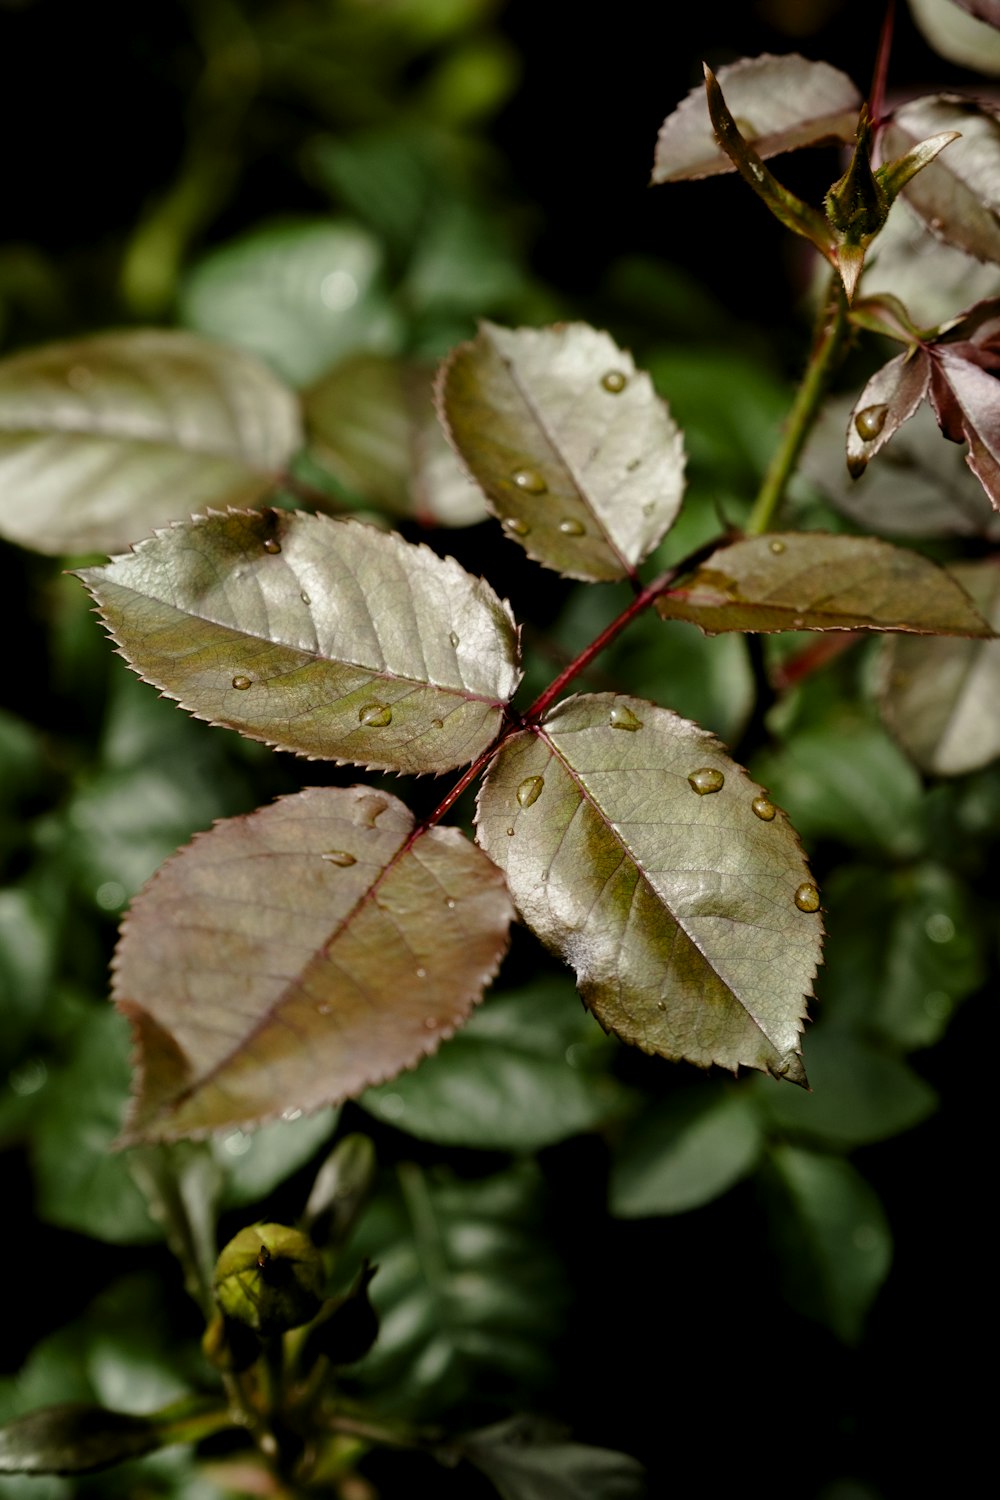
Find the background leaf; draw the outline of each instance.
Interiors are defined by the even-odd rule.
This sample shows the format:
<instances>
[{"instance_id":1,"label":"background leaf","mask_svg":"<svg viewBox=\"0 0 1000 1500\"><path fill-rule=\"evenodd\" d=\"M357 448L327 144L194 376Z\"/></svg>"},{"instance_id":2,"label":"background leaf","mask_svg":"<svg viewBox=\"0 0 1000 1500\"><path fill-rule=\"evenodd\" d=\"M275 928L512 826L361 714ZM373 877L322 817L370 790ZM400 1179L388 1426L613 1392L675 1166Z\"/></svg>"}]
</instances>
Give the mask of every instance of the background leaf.
<instances>
[{"instance_id":1,"label":"background leaf","mask_svg":"<svg viewBox=\"0 0 1000 1500\"><path fill-rule=\"evenodd\" d=\"M114 551L157 526L207 505L249 504L270 489L301 442L298 407L291 393L253 357L187 333L157 329L103 334L29 350L0 362L0 535L48 553Z\"/></svg>"},{"instance_id":2,"label":"background leaf","mask_svg":"<svg viewBox=\"0 0 1000 1500\"><path fill-rule=\"evenodd\" d=\"M666 710L624 695L602 694L568 698L534 729L508 738L494 761L479 795L478 840L505 872L521 917L544 943L575 967L584 999L606 1029L652 1053L735 1069L741 1064L802 1080L798 1037L822 942L819 902L793 829L709 734ZM795 899L800 888L815 895L815 907L800 910Z\"/></svg>"},{"instance_id":3,"label":"background leaf","mask_svg":"<svg viewBox=\"0 0 1000 1500\"><path fill-rule=\"evenodd\" d=\"M510 907L500 874L456 829L433 828L415 835L413 815L397 800L363 787L315 789L284 798L252 815L216 825L168 862L132 905L116 954L114 995L134 1026L139 1074L127 1135L132 1140L164 1140L262 1122L279 1114L291 1118L346 1097L411 1065L463 1022L495 971L506 946Z\"/></svg>"},{"instance_id":4,"label":"background leaf","mask_svg":"<svg viewBox=\"0 0 1000 1500\"><path fill-rule=\"evenodd\" d=\"M627 1455L566 1440L562 1433L546 1431L546 1425L534 1418L517 1417L465 1436L457 1444L471 1463L488 1475L503 1500L640 1500L646 1493L641 1465Z\"/></svg>"},{"instance_id":5,"label":"background leaf","mask_svg":"<svg viewBox=\"0 0 1000 1500\"><path fill-rule=\"evenodd\" d=\"M632 1125L616 1151L610 1181L610 1209L615 1216L631 1218L684 1212L712 1201L753 1169L763 1144L758 1115L745 1089L714 1084L685 1090L653 1103Z\"/></svg>"},{"instance_id":6,"label":"background leaf","mask_svg":"<svg viewBox=\"0 0 1000 1500\"><path fill-rule=\"evenodd\" d=\"M504 705L519 682L516 634L510 613L484 581L474 579L451 560L359 523L285 512L231 512L202 518L161 533L103 567L80 571L113 635L135 670L198 716L298 753L398 770L441 771L475 758L498 733Z\"/></svg>"},{"instance_id":7,"label":"background leaf","mask_svg":"<svg viewBox=\"0 0 1000 1500\"><path fill-rule=\"evenodd\" d=\"M684 463L681 436L646 374L605 334L578 322L553 328L508 330L485 322L477 339L456 349L442 369L438 393L442 416L450 438L505 529L536 560L570 577L596 581L624 577L651 551L673 521L681 502Z\"/></svg>"},{"instance_id":8,"label":"background leaf","mask_svg":"<svg viewBox=\"0 0 1000 1500\"><path fill-rule=\"evenodd\" d=\"M742 135L764 160L785 151L834 139L853 142L861 98L848 76L825 63L810 62L799 55L746 57L717 70L717 78ZM652 180L654 184L697 178L735 170L733 163L717 144L709 116L704 87L697 86L661 126L657 142Z\"/></svg>"},{"instance_id":9,"label":"background leaf","mask_svg":"<svg viewBox=\"0 0 1000 1500\"><path fill-rule=\"evenodd\" d=\"M898 108L880 135L880 154L887 161L903 155L922 140L945 131L958 130L962 136L907 184L904 192L909 204L935 234L982 261L1000 262L1000 224L996 221L1000 203L1000 123L994 106L957 95L941 94L917 98Z\"/></svg>"}]
</instances>

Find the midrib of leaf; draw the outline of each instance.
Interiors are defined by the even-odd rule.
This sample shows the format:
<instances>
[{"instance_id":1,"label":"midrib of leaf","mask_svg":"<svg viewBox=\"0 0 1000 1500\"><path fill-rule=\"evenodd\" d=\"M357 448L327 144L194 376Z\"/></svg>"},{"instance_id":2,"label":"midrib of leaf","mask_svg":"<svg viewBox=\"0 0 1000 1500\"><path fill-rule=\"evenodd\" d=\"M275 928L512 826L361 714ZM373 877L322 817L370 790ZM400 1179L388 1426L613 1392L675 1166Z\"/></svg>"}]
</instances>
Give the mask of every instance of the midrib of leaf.
<instances>
[{"instance_id":1,"label":"midrib of leaf","mask_svg":"<svg viewBox=\"0 0 1000 1500\"><path fill-rule=\"evenodd\" d=\"M69 443L77 439L89 439L139 448L156 448L244 463L249 467L257 466L242 453L243 442L242 435L234 424L233 431L235 449L227 449L208 443L191 440L180 435L172 425L169 433L154 436L111 429L64 424L40 424L36 427L6 426L0 410L0 434L37 441L39 436L59 439ZM226 403L227 414L232 418L232 411Z\"/></svg>"},{"instance_id":2,"label":"midrib of leaf","mask_svg":"<svg viewBox=\"0 0 1000 1500\"><path fill-rule=\"evenodd\" d=\"M678 917L647 875L638 855L633 851L620 831L608 818L600 804L585 783L542 727L538 726L535 731L547 744L581 794L581 805L584 798L599 816L604 827L623 851L623 860L627 858L657 903L669 913L670 918L684 934L685 938L700 955L707 969L711 971L757 1028L770 1047L776 1047L765 1027L741 997L722 976L707 955L703 946L689 931L682 919ZM625 942L634 909L636 886L631 896L628 918L623 924L618 946L619 954ZM610 881L620 868L620 863L602 886L599 895L603 893ZM564 839L572 823L572 818L564 831ZM730 916L729 921L736 922L736 918Z\"/></svg>"},{"instance_id":3,"label":"midrib of leaf","mask_svg":"<svg viewBox=\"0 0 1000 1500\"><path fill-rule=\"evenodd\" d=\"M515 364L509 362L502 353L501 357L519 394L535 420L556 461L570 476L577 494L586 506L598 528L605 543L617 559L626 576L634 576L635 570L627 558L623 556L609 534L602 518L583 483L570 461L557 445L557 439L529 391L524 385Z\"/></svg>"}]
</instances>

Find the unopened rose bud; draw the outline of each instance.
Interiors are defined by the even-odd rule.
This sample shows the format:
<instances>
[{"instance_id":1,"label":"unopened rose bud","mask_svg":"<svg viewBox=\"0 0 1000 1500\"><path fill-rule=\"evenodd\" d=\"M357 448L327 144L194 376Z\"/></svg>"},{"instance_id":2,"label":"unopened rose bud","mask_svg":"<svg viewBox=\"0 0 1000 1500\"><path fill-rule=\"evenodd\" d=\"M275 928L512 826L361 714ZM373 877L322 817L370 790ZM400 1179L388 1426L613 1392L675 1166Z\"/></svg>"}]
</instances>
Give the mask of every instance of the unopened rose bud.
<instances>
[{"instance_id":1,"label":"unopened rose bud","mask_svg":"<svg viewBox=\"0 0 1000 1500\"><path fill-rule=\"evenodd\" d=\"M284 1225L265 1223L249 1226L237 1234L221 1252L212 1285L217 1304L224 1316L266 1337L302 1325L315 1316L323 1301L323 1259L307 1235Z\"/></svg>"}]
</instances>

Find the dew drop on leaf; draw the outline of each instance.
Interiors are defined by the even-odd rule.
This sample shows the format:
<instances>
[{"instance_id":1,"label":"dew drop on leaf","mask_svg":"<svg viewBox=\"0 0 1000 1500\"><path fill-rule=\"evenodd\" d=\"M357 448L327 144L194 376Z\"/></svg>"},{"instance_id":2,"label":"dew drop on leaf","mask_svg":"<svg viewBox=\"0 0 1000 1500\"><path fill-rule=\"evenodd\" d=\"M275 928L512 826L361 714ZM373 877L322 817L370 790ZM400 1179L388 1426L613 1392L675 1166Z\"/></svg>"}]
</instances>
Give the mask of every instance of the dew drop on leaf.
<instances>
[{"instance_id":1,"label":"dew drop on leaf","mask_svg":"<svg viewBox=\"0 0 1000 1500\"><path fill-rule=\"evenodd\" d=\"M378 702L371 702L362 706L358 713L359 722L366 727L387 727L392 721L392 711L390 707Z\"/></svg>"},{"instance_id":2,"label":"dew drop on leaf","mask_svg":"<svg viewBox=\"0 0 1000 1500\"><path fill-rule=\"evenodd\" d=\"M536 470L526 467L517 469L511 475L512 482L520 489L529 494L538 495L546 493L548 489L547 483L543 476Z\"/></svg>"},{"instance_id":3,"label":"dew drop on leaf","mask_svg":"<svg viewBox=\"0 0 1000 1500\"><path fill-rule=\"evenodd\" d=\"M446 901L446 907L450 910L454 910L457 904L454 898L449 897Z\"/></svg>"},{"instance_id":4,"label":"dew drop on leaf","mask_svg":"<svg viewBox=\"0 0 1000 1500\"><path fill-rule=\"evenodd\" d=\"M658 1011L665 1012L667 1008L666 1001L660 1000L656 1002L656 1007Z\"/></svg>"},{"instance_id":5,"label":"dew drop on leaf","mask_svg":"<svg viewBox=\"0 0 1000 1500\"><path fill-rule=\"evenodd\" d=\"M753 799L751 806L755 816L764 821L771 821L775 818L776 812L775 806L764 796L760 795Z\"/></svg>"},{"instance_id":6,"label":"dew drop on leaf","mask_svg":"<svg viewBox=\"0 0 1000 1500\"><path fill-rule=\"evenodd\" d=\"M302 592L300 596L302 602L307 605L311 604L311 599L308 593Z\"/></svg>"},{"instance_id":7,"label":"dew drop on leaf","mask_svg":"<svg viewBox=\"0 0 1000 1500\"><path fill-rule=\"evenodd\" d=\"M818 890L812 883L807 882L800 885L795 891L794 902L797 908L803 912L812 913L818 911L820 904L820 898Z\"/></svg>"},{"instance_id":8,"label":"dew drop on leaf","mask_svg":"<svg viewBox=\"0 0 1000 1500\"><path fill-rule=\"evenodd\" d=\"M506 830L506 834L510 837L514 836L515 830L513 826L508 826Z\"/></svg>"},{"instance_id":9,"label":"dew drop on leaf","mask_svg":"<svg viewBox=\"0 0 1000 1500\"><path fill-rule=\"evenodd\" d=\"M344 850L335 849L324 852L321 857L323 861L344 868L354 865L357 862L355 856Z\"/></svg>"},{"instance_id":10,"label":"dew drop on leaf","mask_svg":"<svg viewBox=\"0 0 1000 1500\"><path fill-rule=\"evenodd\" d=\"M614 704L611 708L609 714L609 727L627 731L636 731L642 727L642 723L627 705L621 704Z\"/></svg>"},{"instance_id":11,"label":"dew drop on leaf","mask_svg":"<svg viewBox=\"0 0 1000 1500\"><path fill-rule=\"evenodd\" d=\"M613 369L606 372L601 379L601 386L611 394L617 394L624 390L627 384L627 378L623 372Z\"/></svg>"},{"instance_id":12,"label":"dew drop on leaf","mask_svg":"<svg viewBox=\"0 0 1000 1500\"><path fill-rule=\"evenodd\" d=\"M232 678L232 688L242 691L251 688L251 679L244 675L237 675Z\"/></svg>"},{"instance_id":13,"label":"dew drop on leaf","mask_svg":"<svg viewBox=\"0 0 1000 1500\"><path fill-rule=\"evenodd\" d=\"M769 545L769 549L773 555L781 555L786 549L786 545L781 539L773 539Z\"/></svg>"},{"instance_id":14,"label":"dew drop on leaf","mask_svg":"<svg viewBox=\"0 0 1000 1500\"><path fill-rule=\"evenodd\" d=\"M544 787L544 779L539 776L531 776L522 781L517 789L516 796L519 805L523 808L527 808L533 805L538 799Z\"/></svg>"},{"instance_id":15,"label":"dew drop on leaf","mask_svg":"<svg viewBox=\"0 0 1000 1500\"><path fill-rule=\"evenodd\" d=\"M528 524L520 518L516 517L506 517L502 522L503 528L510 534L521 537L528 535L530 531Z\"/></svg>"},{"instance_id":16,"label":"dew drop on leaf","mask_svg":"<svg viewBox=\"0 0 1000 1500\"><path fill-rule=\"evenodd\" d=\"M572 536L582 536L585 532L585 527L580 521L574 518L569 518L562 520L559 524L559 530L563 535Z\"/></svg>"},{"instance_id":17,"label":"dew drop on leaf","mask_svg":"<svg viewBox=\"0 0 1000 1500\"><path fill-rule=\"evenodd\" d=\"M275 555L281 553L281 544L276 539L268 538L263 543L264 550L271 555Z\"/></svg>"},{"instance_id":18,"label":"dew drop on leaf","mask_svg":"<svg viewBox=\"0 0 1000 1500\"><path fill-rule=\"evenodd\" d=\"M283 1121L291 1123L302 1117L303 1111L299 1108L291 1108L282 1112L280 1117Z\"/></svg>"},{"instance_id":19,"label":"dew drop on leaf","mask_svg":"<svg viewBox=\"0 0 1000 1500\"><path fill-rule=\"evenodd\" d=\"M888 410L887 404L883 403L865 408L857 413L854 424L857 432L863 441L871 441L878 437L884 426Z\"/></svg>"},{"instance_id":20,"label":"dew drop on leaf","mask_svg":"<svg viewBox=\"0 0 1000 1500\"><path fill-rule=\"evenodd\" d=\"M703 767L691 773L688 777L689 784L698 795L709 795L719 792L723 787L725 780L724 774L716 768L708 767Z\"/></svg>"},{"instance_id":21,"label":"dew drop on leaf","mask_svg":"<svg viewBox=\"0 0 1000 1500\"><path fill-rule=\"evenodd\" d=\"M449 640L452 647L457 648L460 643L460 639L456 632L452 631L449 635Z\"/></svg>"},{"instance_id":22,"label":"dew drop on leaf","mask_svg":"<svg viewBox=\"0 0 1000 1500\"><path fill-rule=\"evenodd\" d=\"M443 729L444 725L444 720L436 718L431 721L432 727L437 730Z\"/></svg>"},{"instance_id":23,"label":"dew drop on leaf","mask_svg":"<svg viewBox=\"0 0 1000 1500\"><path fill-rule=\"evenodd\" d=\"M427 970L422 966L416 968L415 974L418 979L425 979L427 976Z\"/></svg>"}]
</instances>

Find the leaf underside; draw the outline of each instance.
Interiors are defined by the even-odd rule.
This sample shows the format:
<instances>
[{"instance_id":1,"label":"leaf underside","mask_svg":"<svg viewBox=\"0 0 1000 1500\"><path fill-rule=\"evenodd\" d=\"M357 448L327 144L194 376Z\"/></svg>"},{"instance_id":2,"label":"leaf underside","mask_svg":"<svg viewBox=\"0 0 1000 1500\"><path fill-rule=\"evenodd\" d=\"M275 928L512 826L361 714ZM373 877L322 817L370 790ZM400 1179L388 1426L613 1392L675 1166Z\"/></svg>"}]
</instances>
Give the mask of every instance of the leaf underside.
<instances>
[{"instance_id":1,"label":"leaf underside","mask_svg":"<svg viewBox=\"0 0 1000 1500\"><path fill-rule=\"evenodd\" d=\"M441 371L438 388L439 410L451 441L507 532L534 560L569 577L595 582L625 577L653 549L676 517L682 497L684 462L681 435L646 373L636 371L632 358L605 334L580 323L551 328L509 330L484 322L477 338L455 350Z\"/></svg>"},{"instance_id":2,"label":"leaf underside","mask_svg":"<svg viewBox=\"0 0 1000 1500\"><path fill-rule=\"evenodd\" d=\"M799 910L794 897L809 875L796 835L780 810L766 820L752 810L760 792L711 735L673 713L638 699L603 694L566 699L536 728L505 741L480 792L477 823L479 843L504 871L520 915L542 941L576 969L583 998L605 1029L651 1053L730 1068L749 1065L802 1083L799 1037L808 992L820 957L822 926L818 912ZM687 778L703 769L721 773L724 785L712 794L698 795Z\"/></svg>"},{"instance_id":3,"label":"leaf underside","mask_svg":"<svg viewBox=\"0 0 1000 1500\"><path fill-rule=\"evenodd\" d=\"M137 672L197 716L299 754L406 772L440 772L472 760L491 743L500 728L503 709L520 680L516 630L509 610L486 584L431 551L359 523L294 512L227 512L164 530L107 565L80 571L116 643Z\"/></svg>"},{"instance_id":4,"label":"leaf underside","mask_svg":"<svg viewBox=\"0 0 1000 1500\"><path fill-rule=\"evenodd\" d=\"M210 505L249 504L269 490L302 441L297 401L281 382L252 356L183 331L138 330L100 335L34 349L0 362L0 534L43 553L113 551L158 526Z\"/></svg>"},{"instance_id":5,"label":"leaf underside","mask_svg":"<svg viewBox=\"0 0 1000 1500\"><path fill-rule=\"evenodd\" d=\"M707 632L863 629L989 637L993 630L952 576L915 552L871 537L853 537L809 532L776 534L745 539L718 550L684 583L657 599L656 608L665 619L683 619L698 625Z\"/></svg>"},{"instance_id":6,"label":"leaf underside","mask_svg":"<svg viewBox=\"0 0 1000 1500\"><path fill-rule=\"evenodd\" d=\"M416 1063L464 1021L494 974L506 947L511 908L501 872L456 829L434 828L414 834L414 819L403 803L371 788L310 788L247 816L219 823L167 862L134 902L123 928L114 966L113 998L132 1023L137 1050L136 1091L125 1133L125 1142L167 1140L249 1125L335 1103Z\"/></svg>"}]
</instances>

